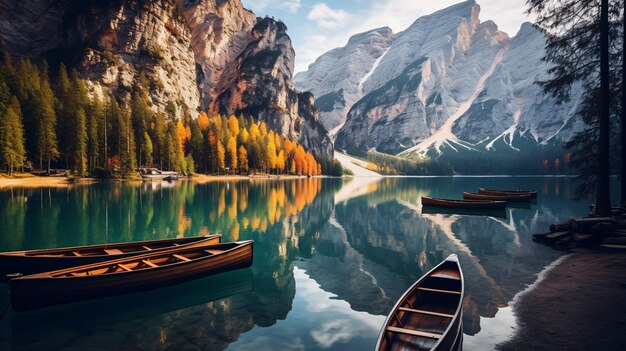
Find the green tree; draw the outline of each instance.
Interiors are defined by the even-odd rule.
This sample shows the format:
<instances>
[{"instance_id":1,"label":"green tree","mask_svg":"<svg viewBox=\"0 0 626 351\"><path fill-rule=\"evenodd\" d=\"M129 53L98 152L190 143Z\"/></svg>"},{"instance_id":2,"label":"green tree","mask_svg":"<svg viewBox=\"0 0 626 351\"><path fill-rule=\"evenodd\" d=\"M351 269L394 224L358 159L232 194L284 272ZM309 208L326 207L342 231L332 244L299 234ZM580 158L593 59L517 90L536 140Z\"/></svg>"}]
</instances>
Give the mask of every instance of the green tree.
<instances>
[{"instance_id":1,"label":"green tree","mask_svg":"<svg viewBox=\"0 0 626 351\"><path fill-rule=\"evenodd\" d=\"M25 153L23 125L21 119L21 111L19 102L17 98L13 95L4 113L0 117L0 158L11 176L14 170L22 167L25 160Z\"/></svg>"},{"instance_id":2,"label":"green tree","mask_svg":"<svg viewBox=\"0 0 626 351\"><path fill-rule=\"evenodd\" d=\"M43 163L46 162L46 169L48 174L50 173L51 161L56 160L60 155L58 148L58 144L56 130L57 119L54 107L54 95L49 80L47 63L44 61L42 70L40 91L36 98L39 101L37 105L39 109L37 114L39 119L37 131L37 153L39 160L40 169L43 169Z\"/></svg>"},{"instance_id":3,"label":"green tree","mask_svg":"<svg viewBox=\"0 0 626 351\"><path fill-rule=\"evenodd\" d=\"M567 144L573 151L573 164L580 167L582 186L578 189L584 193L596 189L596 213L603 215L610 214L609 180L610 168L609 145L611 116L617 116L616 92L619 88L619 64L624 46L617 48L617 41L610 42L608 38L615 38L620 31L623 6L623 2L614 0L601 0L599 4L596 0L528 0L529 12L537 15L537 24L546 31L548 40L545 60L554 64L549 72L550 78L540 83L545 91L553 95L559 102L569 100L573 85L581 84L585 90L578 114L590 127L580 133ZM611 76L613 83L611 87Z\"/></svg>"}]
</instances>

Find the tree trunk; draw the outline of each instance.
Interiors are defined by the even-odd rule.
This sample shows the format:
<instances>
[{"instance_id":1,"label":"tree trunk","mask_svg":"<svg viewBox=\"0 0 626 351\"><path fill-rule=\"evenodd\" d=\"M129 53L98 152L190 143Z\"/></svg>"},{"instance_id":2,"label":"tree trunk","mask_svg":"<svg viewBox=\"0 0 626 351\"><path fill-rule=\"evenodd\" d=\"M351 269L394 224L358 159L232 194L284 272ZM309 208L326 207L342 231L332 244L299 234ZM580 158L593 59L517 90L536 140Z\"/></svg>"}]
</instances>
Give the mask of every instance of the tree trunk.
<instances>
[{"instance_id":1,"label":"tree trunk","mask_svg":"<svg viewBox=\"0 0 626 351\"><path fill-rule=\"evenodd\" d=\"M611 210L609 184L610 177L609 156L609 123L610 113L609 109L610 101L609 76L609 32L608 9L608 0L601 0L600 23L600 90L599 113L599 130L598 163L597 195L596 206L596 215L603 216L610 216Z\"/></svg>"},{"instance_id":2,"label":"tree trunk","mask_svg":"<svg viewBox=\"0 0 626 351\"><path fill-rule=\"evenodd\" d=\"M621 147L620 160L621 158L620 167L620 200L622 205L626 205L626 14L625 12L623 19L622 64L622 97L621 102L622 106L621 121ZM623 2L626 9L626 1Z\"/></svg>"}]
</instances>

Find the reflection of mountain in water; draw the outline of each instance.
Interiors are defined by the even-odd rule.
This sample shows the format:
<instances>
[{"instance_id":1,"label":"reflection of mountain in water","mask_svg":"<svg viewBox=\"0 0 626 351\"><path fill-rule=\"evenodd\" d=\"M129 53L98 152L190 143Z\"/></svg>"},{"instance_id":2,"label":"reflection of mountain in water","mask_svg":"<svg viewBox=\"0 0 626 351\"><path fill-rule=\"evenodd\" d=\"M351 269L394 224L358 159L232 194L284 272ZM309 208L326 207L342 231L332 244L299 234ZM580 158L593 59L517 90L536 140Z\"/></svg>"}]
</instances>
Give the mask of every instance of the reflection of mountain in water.
<instances>
[{"instance_id":1,"label":"reflection of mountain in water","mask_svg":"<svg viewBox=\"0 0 626 351\"><path fill-rule=\"evenodd\" d=\"M421 214L420 208L408 201L416 201L421 193L428 193L428 187L411 189L403 179L385 179L377 184L377 190L384 189L384 193L374 192L336 205L333 220L325 227L316 243L316 255L299 265L326 290L349 302L353 309L374 314L386 314L408 286L450 253L456 253L460 256L466 279L465 324L466 333L472 335L480 331L480 317L494 317L499 307L506 306L513 296L534 280L534 275L560 254L536 245L531 240L531 231L548 224L552 218L567 216L562 213L552 215L542 202L550 203L553 199L549 194L531 209L509 209L507 219L476 216ZM552 205L548 208L559 208Z\"/></svg>"}]
</instances>

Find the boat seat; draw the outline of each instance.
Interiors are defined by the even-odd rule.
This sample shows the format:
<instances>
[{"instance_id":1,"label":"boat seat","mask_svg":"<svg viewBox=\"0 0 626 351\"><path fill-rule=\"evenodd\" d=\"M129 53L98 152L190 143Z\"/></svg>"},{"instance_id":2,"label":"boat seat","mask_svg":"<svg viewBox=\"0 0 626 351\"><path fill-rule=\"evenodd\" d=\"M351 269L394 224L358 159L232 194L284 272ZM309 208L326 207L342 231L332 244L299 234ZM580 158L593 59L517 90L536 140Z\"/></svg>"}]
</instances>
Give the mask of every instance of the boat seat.
<instances>
[{"instance_id":1,"label":"boat seat","mask_svg":"<svg viewBox=\"0 0 626 351\"><path fill-rule=\"evenodd\" d=\"M188 258L178 254L172 254L172 256L182 261L190 261L192 260Z\"/></svg>"},{"instance_id":2,"label":"boat seat","mask_svg":"<svg viewBox=\"0 0 626 351\"><path fill-rule=\"evenodd\" d=\"M399 310L402 311L412 313L424 314L429 315L444 317L449 318L453 318L454 316L455 315L430 311L414 309L411 308L399 307Z\"/></svg>"},{"instance_id":3,"label":"boat seat","mask_svg":"<svg viewBox=\"0 0 626 351\"><path fill-rule=\"evenodd\" d=\"M116 265L126 271L131 271L133 270L123 264L119 263Z\"/></svg>"},{"instance_id":4,"label":"boat seat","mask_svg":"<svg viewBox=\"0 0 626 351\"><path fill-rule=\"evenodd\" d=\"M407 335L423 337L437 340L441 338L443 334L439 334L414 330L403 328L389 326L386 329L387 332L406 334Z\"/></svg>"},{"instance_id":5,"label":"boat seat","mask_svg":"<svg viewBox=\"0 0 626 351\"><path fill-rule=\"evenodd\" d=\"M441 269L437 271L430 275L430 277L443 278L445 279L460 280L460 276L458 271L449 269Z\"/></svg>"},{"instance_id":6,"label":"boat seat","mask_svg":"<svg viewBox=\"0 0 626 351\"><path fill-rule=\"evenodd\" d=\"M155 264L148 260L142 260L143 263L151 267L155 267L153 268L159 267L159 266Z\"/></svg>"},{"instance_id":7,"label":"boat seat","mask_svg":"<svg viewBox=\"0 0 626 351\"><path fill-rule=\"evenodd\" d=\"M459 291L444 290L438 289L429 288L421 287L416 288L421 291L435 292L440 293L452 294L461 295L461 292Z\"/></svg>"},{"instance_id":8,"label":"boat seat","mask_svg":"<svg viewBox=\"0 0 626 351\"><path fill-rule=\"evenodd\" d=\"M123 254L123 252L121 250L117 249L104 249L104 250L108 255L112 255Z\"/></svg>"},{"instance_id":9,"label":"boat seat","mask_svg":"<svg viewBox=\"0 0 626 351\"><path fill-rule=\"evenodd\" d=\"M153 250L151 248L145 245L144 245L140 247L144 249L147 250Z\"/></svg>"},{"instance_id":10,"label":"boat seat","mask_svg":"<svg viewBox=\"0 0 626 351\"><path fill-rule=\"evenodd\" d=\"M75 251L72 251L72 254L75 256L80 257L82 256L79 252Z\"/></svg>"},{"instance_id":11,"label":"boat seat","mask_svg":"<svg viewBox=\"0 0 626 351\"><path fill-rule=\"evenodd\" d=\"M223 252L219 250L203 250L206 252L212 255L213 255Z\"/></svg>"}]
</instances>

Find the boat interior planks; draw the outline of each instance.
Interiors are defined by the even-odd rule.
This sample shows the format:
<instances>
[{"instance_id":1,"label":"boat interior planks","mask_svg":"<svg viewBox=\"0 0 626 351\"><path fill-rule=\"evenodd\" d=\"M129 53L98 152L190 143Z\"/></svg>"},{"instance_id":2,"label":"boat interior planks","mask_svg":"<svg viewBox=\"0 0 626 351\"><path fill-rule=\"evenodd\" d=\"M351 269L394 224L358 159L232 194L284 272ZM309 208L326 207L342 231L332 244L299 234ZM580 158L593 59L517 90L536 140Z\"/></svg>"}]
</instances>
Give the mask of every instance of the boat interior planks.
<instances>
[{"instance_id":1,"label":"boat interior planks","mask_svg":"<svg viewBox=\"0 0 626 351\"><path fill-rule=\"evenodd\" d=\"M221 242L221 234L200 236L181 238L163 239L125 243L117 243L47 249L6 252L0 253L0 273L5 274L12 273L31 274L114 260L143 254L163 252L176 249L217 244Z\"/></svg>"},{"instance_id":2,"label":"boat interior planks","mask_svg":"<svg viewBox=\"0 0 626 351\"><path fill-rule=\"evenodd\" d=\"M376 350L451 350L459 345L462 331L462 305L464 290L463 275L456 255L452 255L417 281L414 285L409 288L390 313L381 331Z\"/></svg>"}]
</instances>

